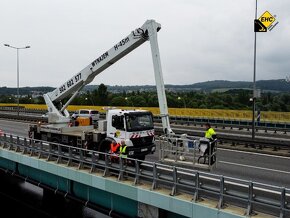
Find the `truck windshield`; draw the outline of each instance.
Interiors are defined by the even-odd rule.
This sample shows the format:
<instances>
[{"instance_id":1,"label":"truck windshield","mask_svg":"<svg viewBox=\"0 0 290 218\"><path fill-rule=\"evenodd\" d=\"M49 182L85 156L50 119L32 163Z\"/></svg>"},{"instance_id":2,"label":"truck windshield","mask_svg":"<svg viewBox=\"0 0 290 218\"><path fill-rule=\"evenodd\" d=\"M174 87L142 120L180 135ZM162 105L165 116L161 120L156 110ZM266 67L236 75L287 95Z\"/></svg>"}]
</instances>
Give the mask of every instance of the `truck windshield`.
<instances>
[{"instance_id":1,"label":"truck windshield","mask_svg":"<svg viewBox=\"0 0 290 218\"><path fill-rule=\"evenodd\" d=\"M131 132L134 131L139 131L152 129L154 128L153 123L153 117L151 113L130 113L125 115L126 119L126 123L127 131Z\"/></svg>"}]
</instances>

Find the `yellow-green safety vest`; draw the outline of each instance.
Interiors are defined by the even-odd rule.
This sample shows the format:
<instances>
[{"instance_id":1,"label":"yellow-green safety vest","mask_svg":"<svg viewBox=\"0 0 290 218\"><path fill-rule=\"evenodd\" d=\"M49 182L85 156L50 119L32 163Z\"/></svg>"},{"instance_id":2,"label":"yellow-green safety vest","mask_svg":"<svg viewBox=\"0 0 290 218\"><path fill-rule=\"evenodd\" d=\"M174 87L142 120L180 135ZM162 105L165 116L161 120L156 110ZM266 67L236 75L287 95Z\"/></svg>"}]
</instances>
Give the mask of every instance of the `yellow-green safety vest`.
<instances>
[{"instance_id":1,"label":"yellow-green safety vest","mask_svg":"<svg viewBox=\"0 0 290 218\"><path fill-rule=\"evenodd\" d=\"M212 136L215 135L216 135L216 134L213 128L209 128L205 133L205 138L212 139Z\"/></svg>"},{"instance_id":2,"label":"yellow-green safety vest","mask_svg":"<svg viewBox=\"0 0 290 218\"><path fill-rule=\"evenodd\" d=\"M126 158L128 156L126 155L125 154L127 146L120 146L120 150L119 148L120 153L120 157L122 157Z\"/></svg>"}]
</instances>

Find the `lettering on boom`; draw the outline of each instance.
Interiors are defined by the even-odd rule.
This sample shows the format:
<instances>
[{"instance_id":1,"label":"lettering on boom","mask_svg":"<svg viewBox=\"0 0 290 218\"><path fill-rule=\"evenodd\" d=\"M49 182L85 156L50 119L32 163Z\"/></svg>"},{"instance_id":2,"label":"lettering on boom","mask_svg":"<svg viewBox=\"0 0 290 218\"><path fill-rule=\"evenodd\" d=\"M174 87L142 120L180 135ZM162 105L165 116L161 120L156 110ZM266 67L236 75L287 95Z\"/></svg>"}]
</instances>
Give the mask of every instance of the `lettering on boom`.
<instances>
[{"instance_id":1,"label":"lettering on boom","mask_svg":"<svg viewBox=\"0 0 290 218\"><path fill-rule=\"evenodd\" d=\"M115 51L119 49L119 47L122 47L123 46L130 41L129 38L130 37L127 37L123 39L118 43L114 46Z\"/></svg>"},{"instance_id":2,"label":"lettering on boom","mask_svg":"<svg viewBox=\"0 0 290 218\"><path fill-rule=\"evenodd\" d=\"M92 67L96 66L98 64L109 56L108 52L106 52L103 54L98 58L94 61L92 63Z\"/></svg>"}]
</instances>

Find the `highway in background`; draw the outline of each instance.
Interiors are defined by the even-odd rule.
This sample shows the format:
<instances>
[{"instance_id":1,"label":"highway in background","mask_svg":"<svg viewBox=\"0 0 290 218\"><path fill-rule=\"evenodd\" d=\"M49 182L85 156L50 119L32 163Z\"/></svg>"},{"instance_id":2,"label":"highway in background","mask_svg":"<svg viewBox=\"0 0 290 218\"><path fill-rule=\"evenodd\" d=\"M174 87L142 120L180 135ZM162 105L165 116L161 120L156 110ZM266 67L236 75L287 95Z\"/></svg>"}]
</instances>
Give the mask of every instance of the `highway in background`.
<instances>
[{"instance_id":1,"label":"highway in background","mask_svg":"<svg viewBox=\"0 0 290 218\"><path fill-rule=\"evenodd\" d=\"M264 183L290 188L290 172L289 168L290 164L290 157L284 157L272 155L240 151L218 148L217 155L217 167L210 172L212 173L232 177ZM28 136L28 123L13 121L4 120L0 120L0 127L4 132L26 137ZM158 152L154 153L156 154L146 156L146 160L153 161L158 161Z\"/></svg>"}]
</instances>

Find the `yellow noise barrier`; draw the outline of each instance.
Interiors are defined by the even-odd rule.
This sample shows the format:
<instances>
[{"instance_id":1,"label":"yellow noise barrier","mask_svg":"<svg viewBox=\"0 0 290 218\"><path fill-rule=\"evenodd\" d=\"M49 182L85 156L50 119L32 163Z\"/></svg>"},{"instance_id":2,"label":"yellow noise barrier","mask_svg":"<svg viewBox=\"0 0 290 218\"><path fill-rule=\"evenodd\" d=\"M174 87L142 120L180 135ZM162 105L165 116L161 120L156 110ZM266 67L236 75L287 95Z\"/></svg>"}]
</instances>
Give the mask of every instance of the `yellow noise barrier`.
<instances>
[{"instance_id":1,"label":"yellow noise barrier","mask_svg":"<svg viewBox=\"0 0 290 218\"><path fill-rule=\"evenodd\" d=\"M172 108L168 108L170 116L186 116L193 117L216 118L224 119L245 120L252 120L252 110L233 110L211 109L200 109ZM290 121L290 112L279 112L265 111L261 111L261 121L274 121L283 122ZM75 111L79 109L93 109L97 110L101 112L105 112L105 106L93 106L75 105L71 105L67 107L69 111ZM116 107L123 109L140 109L147 110L151 111L154 115L160 115L160 110L156 107ZM18 106L28 109L32 109L47 110L47 105L31 104L21 104ZM8 106L17 107L17 104L0 103L0 106L3 107Z\"/></svg>"}]
</instances>

